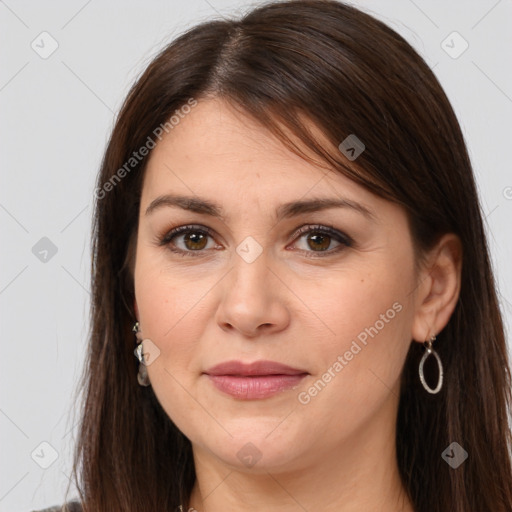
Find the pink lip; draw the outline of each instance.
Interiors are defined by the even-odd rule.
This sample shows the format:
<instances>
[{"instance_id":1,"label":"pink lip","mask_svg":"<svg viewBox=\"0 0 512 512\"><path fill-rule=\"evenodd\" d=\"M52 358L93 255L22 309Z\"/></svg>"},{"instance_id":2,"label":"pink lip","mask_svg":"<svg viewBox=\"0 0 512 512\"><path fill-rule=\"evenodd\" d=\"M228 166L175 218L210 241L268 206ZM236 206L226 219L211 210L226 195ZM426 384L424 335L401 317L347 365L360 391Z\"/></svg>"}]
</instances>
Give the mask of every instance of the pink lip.
<instances>
[{"instance_id":1,"label":"pink lip","mask_svg":"<svg viewBox=\"0 0 512 512\"><path fill-rule=\"evenodd\" d=\"M203 372L210 375L224 375L247 376L287 375L295 375L308 373L306 370L295 368L273 361L261 360L250 363L244 363L241 361L233 360L218 364Z\"/></svg>"},{"instance_id":2,"label":"pink lip","mask_svg":"<svg viewBox=\"0 0 512 512\"><path fill-rule=\"evenodd\" d=\"M211 381L219 390L236 398L248 400L267 398L287 389L295 387L309 373L304 370L290 367L276 362L262 360L247 364L240 361L230 361L219 364L205 371Z\"/></svg>"}]
</instances>

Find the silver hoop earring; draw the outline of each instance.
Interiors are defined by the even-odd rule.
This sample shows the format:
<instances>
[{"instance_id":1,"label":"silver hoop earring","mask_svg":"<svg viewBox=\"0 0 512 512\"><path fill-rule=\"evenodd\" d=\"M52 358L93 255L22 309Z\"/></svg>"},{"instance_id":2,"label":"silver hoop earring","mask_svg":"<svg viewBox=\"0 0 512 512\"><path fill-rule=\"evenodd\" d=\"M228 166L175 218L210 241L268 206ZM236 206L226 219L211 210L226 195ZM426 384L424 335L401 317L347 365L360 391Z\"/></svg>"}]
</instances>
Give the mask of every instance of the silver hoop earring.
<instances>
[{"instance_id":1,"label":"silver hoop earring","mask_svg":"<svg viewBox=\"0 0 512 512\"><path fill-rule=\"evenodd\" d=\"M436 351L432 347L432 343L436 340L436 336L434 334L429 340L424 342L426 349L425 353L423 355L419 365L419 374L420 380L423 386L426 391L432 394L437 394L441 390L443 382L443 368L440 357ZM438 366L439 374L437 386L435 388L431 388L427 383L425 379L424 372L424 366L425 362L430 355L432 355L436 358Z\"/></svg>"},{"instance_id":2,"label":"silver hoop earring","mask_svg":"<svg viewBox=\"0 0 512 512\"><path fill-rule=\"evenodd\" d=\"M138 371L137 378L139 385L146 387L150 385L150 383L146 365L144 360L142 335L140 333L139 322L137 321L133 326L132 330L135 334L138 341L141 341L137 345L134 351L135 356L139 359L139 367Z\"/></svg>"}]
</instances>

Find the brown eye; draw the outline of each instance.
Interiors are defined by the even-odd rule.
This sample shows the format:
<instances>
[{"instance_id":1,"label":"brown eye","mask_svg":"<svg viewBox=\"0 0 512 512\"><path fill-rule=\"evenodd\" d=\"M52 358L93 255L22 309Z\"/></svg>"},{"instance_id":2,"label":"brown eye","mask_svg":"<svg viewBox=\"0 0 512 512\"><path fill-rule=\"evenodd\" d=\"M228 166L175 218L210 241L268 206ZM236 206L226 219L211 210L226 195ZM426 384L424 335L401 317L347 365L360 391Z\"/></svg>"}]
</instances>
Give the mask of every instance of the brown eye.
<instances>
[{"instance_id":1,"label":"brown eye","mask_svg":"<svg viewBox=\"0 0 512 512\"><path fill-rule=\"evenodd\" d=\"M298 244L298 248L308 257L327 256L336 253L353 244L353 240L347 235L331 227L318 225L319 226L305 226L301 228L295 233L295 237L300 241L303 239L304 243ZM333 242L338 245L331 249ZM316 253L326 253L324 254L314 254Z\"/></svg>"},{"instance_id":2,"label":"brown eye","mask_svg":"<svg viewBox=\"0 0 512 512\"><path fill-rule=\"evenodd\" d=\"M205 233L194 231L189 232L189 233L184 235L183 241L186 248L192 250L200 250L205 248L207 243L207 239L208 235L203 234Z\"/></svg>"},{"instance_id":3,"label":"brown eye","mask_svg":"<svg viewBox=\"0 0 512 512\"><path fill-rule=\"evenodd\" d=\"M328 249L331 243L331 236L324 234L308 234L307 237L308 246L315 250L324 251Z\"/></svg>"},{"instance_id":4,"label":"brown eye","mask_svg":"<svg viewBox=\"0 0 512 512\"><path fill-rule=\"evenodd\" d=\"M160 246L168 246L172 252L185 256L185 255L198 256L205 254L205 250L213 247L207 247L209 238L213 239L213 233L207 228L191 226L180 226L172 230L158 241Z\"/></svg>"}]
</instances>

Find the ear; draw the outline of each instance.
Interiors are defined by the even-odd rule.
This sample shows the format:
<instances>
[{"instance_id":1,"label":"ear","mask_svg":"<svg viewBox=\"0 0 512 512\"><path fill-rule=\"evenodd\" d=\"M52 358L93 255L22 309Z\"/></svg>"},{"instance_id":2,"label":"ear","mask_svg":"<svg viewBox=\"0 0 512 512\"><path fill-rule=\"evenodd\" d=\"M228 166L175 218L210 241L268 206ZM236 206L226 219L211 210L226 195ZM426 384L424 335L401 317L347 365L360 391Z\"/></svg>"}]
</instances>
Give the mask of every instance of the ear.
<instances>
[{"instance_id":1,"label":"ear","mask_svg":"<svg viewBox=\"0 0 512 512\"><path fill-rule=\"evenodd\" d=\"M415 300L416 308L412 326L412 338L419 342L423 342L442 331L447 324L454 310L459 297L461 282L462 254L462 245L458 236L452 233L442 236L433 249L428 254L418 277L419 286L417 286Z\"/></svg>"}]
</instances>

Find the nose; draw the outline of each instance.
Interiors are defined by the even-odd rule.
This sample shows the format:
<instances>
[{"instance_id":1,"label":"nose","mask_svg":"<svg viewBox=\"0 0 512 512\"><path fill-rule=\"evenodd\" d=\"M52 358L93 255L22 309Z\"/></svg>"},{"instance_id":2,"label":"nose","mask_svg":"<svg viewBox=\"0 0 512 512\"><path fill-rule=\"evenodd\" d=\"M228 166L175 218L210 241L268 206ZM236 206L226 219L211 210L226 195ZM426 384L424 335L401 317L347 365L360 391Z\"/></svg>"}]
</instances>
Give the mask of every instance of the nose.
<instances>
[{"instance_id":1,"label":"nose","mask_svg":"<svg viewBox=\"0 0 512 512\"><path fill-rule=\"evenodd\" d=\"M290 292L279 278L276 271L272 267L264 251L259 257L249 263L237 254L234 258L234 263L231 270L218 288L220 296L216 316L217 323L224 331L237 331L247 337L253 338L265 334L276 333L286 328L290 321L289 298Z\"/></svg>"}]
</instances>

